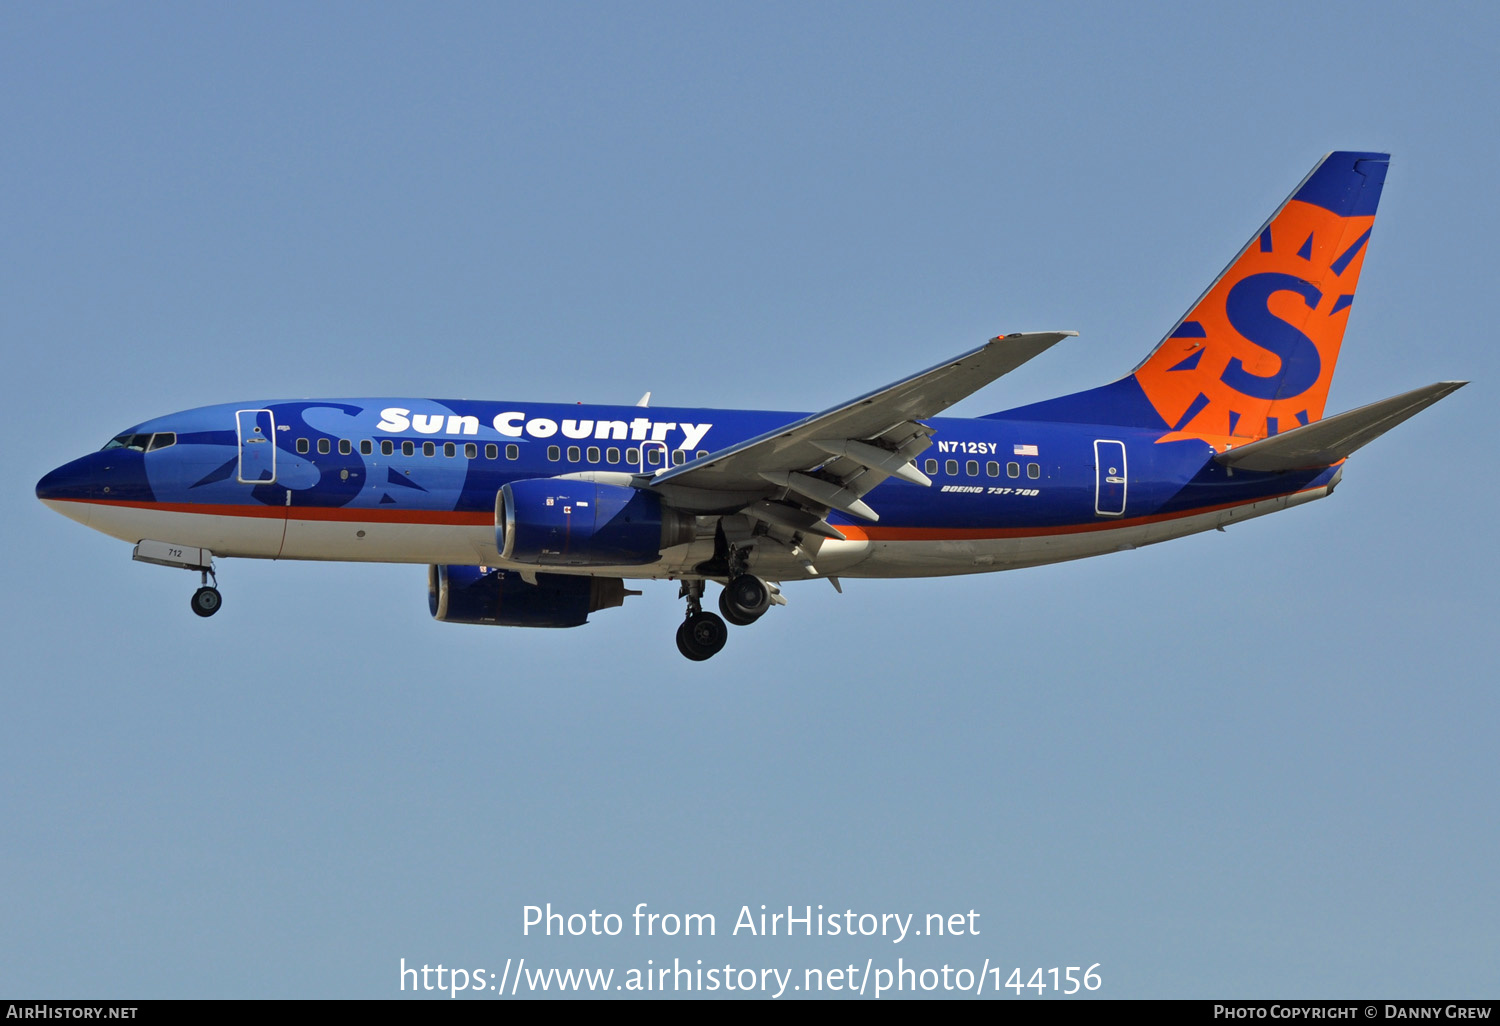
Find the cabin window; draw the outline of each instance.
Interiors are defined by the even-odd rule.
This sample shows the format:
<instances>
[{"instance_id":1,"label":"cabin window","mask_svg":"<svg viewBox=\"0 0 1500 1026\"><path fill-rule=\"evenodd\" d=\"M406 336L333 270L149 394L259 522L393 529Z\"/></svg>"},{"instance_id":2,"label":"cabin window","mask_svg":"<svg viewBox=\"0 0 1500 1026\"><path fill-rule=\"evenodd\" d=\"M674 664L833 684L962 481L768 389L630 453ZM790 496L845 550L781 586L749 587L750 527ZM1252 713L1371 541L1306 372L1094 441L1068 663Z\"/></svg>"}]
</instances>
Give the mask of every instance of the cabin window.
<instances>
[{"instance_id":1,"label":"cabin window","mask_svg":"<svg viewBox=\"0 0 1500 1026\"><path fill-rule=\"evenodd\" d=\"M606 451L605 455L606 461L611 464L617 464L620 459L620 449L617 447L609 447Z\"/></svg>"},{"instance_id":2,"label":"cabin window","mask_svg":"<svg viewBox=\"0 0 1500 1026\"><path fill-rule=\"evenodd\" d=\"M363 455L371 455L373 452L373 443L368 438L360 441L360 453Z\"/></svg>"},{"instance_id":3,"label":"cabin window","mask_svg":"<svg viewBox=\"0 0 1500 1026\"><path fill-rule=\"evenodd\" d=\"M995 478L999 477L1000 472L999 463L995 461L990 461L986 463L986 473L988 477Z\"/></svg>"},{"instance_id":4,"label":"cabin window","mask_svg":"<svg viewBox=\"0 0 1500 1026\"><path fill-rule=\"evenodd\" d=\"M331 440L327 438L320 438L317 444L317 450L319 454L329 454L331 451Z\"/></svg>"},{"instance_id":5,"label":"cabin window","mask_svg":"<svg viewBox=\"0 0 1500 1026\"><path fill-rule=\"evenodd\" d=\"M519 457L519 446L516 444L508 444L505 451L507 460L517 460Z\"/></svg>"},{"instance_id":6,"label":"cabin window","mask_svg":"<svg viewBox=\"0 0 1500 1026\"><path fill-rule=\"evenodd\" d=\"M148 451L155 451L175 445L176 441L176 434L173 432L158 432L152 436Z\"/></svg>"},{"instance_id":7,"label":"cabin window","mask_svg":"<svg viewBox=\"0 0 1500 1026\"><path fill-rule=\"evenodd\" d=\"M352 453L352 444L350 440L344 439L340 439L338 446L338 450L341 455L348 455Z\"/></svg>"},{"instance_id":8,"label":"cabin window","mask_svg":"<svg viewBox=\"0 0 1500 1026\"><path fill-rule=\"evenodd\" d=\"M382 455L389 456L393 454L394 450L394 443L390 440L382 440L380 444L381 452Z\"/></svg>"},{"instance_id":9,"label":"cabin window","mask_svg":"<svg viewBox=\"0 0 1500 1026\"><path fill-rule=\"evenodd\" d=\"M457 451L455 443L451 442L444 443L444 456L448 458L452 458L456 456Z\"/></svg>"},{"instance_id":10,"label":"cabin window","mask_svg":"<svg viewBox=\"0 0 1500 1026\"><path fill-rule=\"evenodd\" d=\"M1031 479L1039 479L1041 469L1038 463L1028 463L1027 468L1027 476Z\"/></svg>"},{"instance_id":11,"label":"cabin window","mask_svg":"<svg viewBox=\"0 0 1500 1026\"><path fill-rule=\"evenodd\" d=\"M626 463L633 466L639 465L640 456L638 448L631 447L626 450Z\"/></svg>"},{"instance_id":12,"label":"cabin window","mask_svg":"<svg viewBox=\"0 0 1500 1026\"><path fill-rule=\"evenodd\" d=\"M956 476L958 473L958 461L953 459L945 460L945 474L952 476Z\"/></svg>"},{"instance_id":13,"label":"cabin window","mask_svg":"<svg viewBox=\"0 0 1500 1026\"><path fill-rule=\"evenodd\" d=\"M403 455L409 457L414 455L415 449L415 443L409 440L407 440L402 442L401 449Z\"/></svg>"},{"instance_id":14,"label":"cabin window","mask_svg":"<svg viewBox=\"0 0 1500 1026\"><path fill-rule=\"evenodd\" d=\"M586 455L588 462L596 464L600 462L601 456L600 447L588 447Z\"/></svg>"},{"instance_id":15,"label":"cabin window","mask_svg":"<svg viewBox=\"0 0 1500 1026\"><path fill-rule=\"evenodd\" d=\"M646 455L647 463L651 466L658 466L662 461L662 450L654 447L646 450Z\"/></svg>"},{"instance_id":16,"label":"cabin window","mask_svg":"<svg viewBox=\"0 0 1500 1026\"><path fill-rule=\"evenodd\" d=\"M677 465L683 465L686 461L686 457L687 455L685 450L678 449L673 452L673 462Z\"/></svg>"},{"instance_id":17,"label":"cabin window","mask_svg":"<svg viewBox=\"0 0 1500 1026\"><path fill-rule=\"evenodd\" d=\"M977 460L970 460L966 462L965 472L969 477L978 476L979 472L979 464Z\"/></svg>"},{"instance_id":18,"label":"cabin window","mask_svg":"<svg viewBox=\"0 0 1500 1026\"><path fill-rule=\"evenodd\" d=\"M1020 466L1018 462L1008 462L1006 467L1007 471L1007 476L1010 478L1018 478L1020 474Z\"/></svg>"},{"instance_id":19,"label":"cabin window","mask_svg":"<svg viewBox=\"0 0 1500 1026\"><path fill-rule=\"evenodd\" d=\"M436 453L436 443L429 441L423 443L423 455L426 457L433 457Z\"/></svg>"},{"instance_id":20,"label":"cabin window","mask_svg":"<svg viewBox=\"0 0 1500 1026\"><path fill-rule=\"evenodd\" d=\"M926 474L933 475L938 473L939 464L937 460L929 458L925 460L924 468Z\"/></svg>"},{"instance_id":21,"label":"cabin window","mask_svg":"<svg viewBox=\"0 0 1500 1026\"><path fill-rule=\"evenodd\" d=\"M567 450L568 461L576 463L581 461L581 450L579 446L569 446Z\"/></svg>"},{"instance_id":22,"label":"cabin window","mask_svg":"<svg viewBox=\"0 0 1500 1026\"><path fill-rule=\"evenodd\" d=\"M296 442L296 452L300 454L307 454L310 450L310 444L308 439L304 438L299 438Z\"/></svg>"},{"instance_id":23,"label":"cabin window","mask_svg":"<svg viewBox=\"0 0 1500 1026\"><path fill-rule=\"evenodd\" d=\"M699 459L706 458L710 453L706 450L698 450L695 454L695 458Z\"/></svg>"},{"instance_id":24,"label":"cabin window","mask_svg":"<svg viewBox=\"0 0 1500 1026\"><path fill-rule=\"evenodd\" d=\"M549 461L558 461L561 457L561 451L559 446L555 445L550 445L547 450L547 457Z\"/></svg>"},{"instance_id":25,"label":"cabin window","mask_svg":"<svg viewBox=\"0 0 1500 1026\"><path fill-rule=\"evenodd\" d=\"M499 454L498 446L493 443L485 444L484 454L486 459L491 460L497 459Z\"/></svg>"},{"instance_id":26,"label":"cabin window","mask_svg":"<svg viewBox=\"0 0 1500 1026\"><path fill-rule=\"evenodd\" d=\"M465 457L469 459L476 459L478 456L478 447L477 443L465 443Z\"/></svg>"}]
</instances>

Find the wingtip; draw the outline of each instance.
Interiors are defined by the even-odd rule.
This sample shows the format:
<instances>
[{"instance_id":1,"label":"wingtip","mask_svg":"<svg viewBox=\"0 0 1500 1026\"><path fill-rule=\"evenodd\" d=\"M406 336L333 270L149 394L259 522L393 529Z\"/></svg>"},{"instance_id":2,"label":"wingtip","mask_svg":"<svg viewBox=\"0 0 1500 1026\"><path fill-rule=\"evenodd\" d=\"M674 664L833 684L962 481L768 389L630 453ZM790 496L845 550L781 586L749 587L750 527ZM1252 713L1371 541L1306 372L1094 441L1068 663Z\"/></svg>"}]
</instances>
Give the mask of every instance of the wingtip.
<instances>
[{"instance_id":1,"label":"wingtip","mask_svg":"<svg viewBox=\"0 0 1500 1026\"><path fill-rule=\"evenodd\" d=\"M1056 335L1063 337L1077 337L1080 332L1069 330L1064 331L1030 332L1015 332L998 335L990 339L990 343L997 343L1009 339L1023 337L1027 335L1041 335L1045 334Z\"/></svg>"}]
</instances>

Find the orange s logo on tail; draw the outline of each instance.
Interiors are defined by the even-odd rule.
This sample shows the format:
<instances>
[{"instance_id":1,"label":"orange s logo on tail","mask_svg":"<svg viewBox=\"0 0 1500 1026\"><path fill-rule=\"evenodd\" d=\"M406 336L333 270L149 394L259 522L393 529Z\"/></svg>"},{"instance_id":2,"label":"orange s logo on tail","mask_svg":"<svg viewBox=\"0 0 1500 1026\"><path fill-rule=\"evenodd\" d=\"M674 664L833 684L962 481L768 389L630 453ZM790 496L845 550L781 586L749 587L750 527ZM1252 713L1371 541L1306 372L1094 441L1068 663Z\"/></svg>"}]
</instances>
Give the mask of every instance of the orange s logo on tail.
<instances>
[{"instance_id":1,"label":"orange s logo on tail","mask_svg":"<svg viewBox=\"0 0 1500 1026\"><path fill-rule=\"evenodd\" d=\"M1259 438L1316 420L1322 416L1388 164L1387 154L1336 152L1325 157L1133 375L1151 403L1174 433Z\"/></svg>"}]
</instances>

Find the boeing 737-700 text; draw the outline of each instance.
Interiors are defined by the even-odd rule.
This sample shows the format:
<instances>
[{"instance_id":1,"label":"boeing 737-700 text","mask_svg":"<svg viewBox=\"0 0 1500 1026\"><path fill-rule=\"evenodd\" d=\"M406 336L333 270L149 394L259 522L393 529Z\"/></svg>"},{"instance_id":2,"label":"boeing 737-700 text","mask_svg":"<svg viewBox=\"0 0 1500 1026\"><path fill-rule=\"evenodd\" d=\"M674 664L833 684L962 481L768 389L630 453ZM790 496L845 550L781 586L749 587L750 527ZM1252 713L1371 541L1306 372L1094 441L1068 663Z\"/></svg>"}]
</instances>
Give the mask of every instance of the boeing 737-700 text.
<instances>
[{"instance_id":1,"label":"boeing 737-700 text","mask_svg":"<svg viewBox=\"0 0 1500 1026\"><path fill-rule=\"evenodd\" d=\"M1133 373L1107 385L975 419L944 418L941 412L1070 335L1062 331L1008 334L927 370L814 414L675 408L611 407L398 398L241 402L200 408L142 422L42 478L35 492L49 507L135 547L135 559L201 573L191 608L206 617L221 606L213 560L218 557L429 563L429 604L438 621L567 628L625 600L628 579L677 579L687 608L676 642L688 659L706 660L724 647L728 622L747 626L783 600L780 587L794 580L934 576L996 571L1092 556L1181 537L1318 499L1334 491L1350 453L1464 384L1444 381L1326 418L1324 409L1388 165L1385 153L1336 152L1324 157ZM709 581L718 582L721 617L701 607Z\"/></svg>"}]
</instances>

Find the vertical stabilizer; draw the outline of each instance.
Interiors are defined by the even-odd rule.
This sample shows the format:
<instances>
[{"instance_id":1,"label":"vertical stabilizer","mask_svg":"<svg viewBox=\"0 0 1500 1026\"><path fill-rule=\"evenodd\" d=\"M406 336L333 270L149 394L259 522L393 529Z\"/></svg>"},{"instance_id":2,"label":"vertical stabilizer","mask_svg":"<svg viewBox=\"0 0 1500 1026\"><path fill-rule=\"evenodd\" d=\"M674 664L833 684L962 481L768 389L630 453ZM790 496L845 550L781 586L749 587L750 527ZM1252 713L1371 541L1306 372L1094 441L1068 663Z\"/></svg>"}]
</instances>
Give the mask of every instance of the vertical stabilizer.
<instances>
[{"instance_id":1,"label":"vertical stabilizer","mask_svg":"<svg viewBox=\"0 0 1500 1026\"><path fill-rule=\"evenodd\" d=\"M1389 159L1385 153L1335 152L1326 156L1133 374L1155 409L1172 429L1202 434L1262 437L1317 420L1322 416L1366 250Z\"/></svg>"},{"instance_id":2,"label":"vertical stabilizer","mask_svg":"<svg viewBox=\"0 0 1500 1026\"><path fill-rule=\"evenodd\" d=\"M1130 376L1103 387L1013 411L1041 418L1129 424L1200 436L1264 437L1321 419L1350 311L1388 165L1388 154L1341 151L1326 155Z\"/></svg>"}]
</instances>

